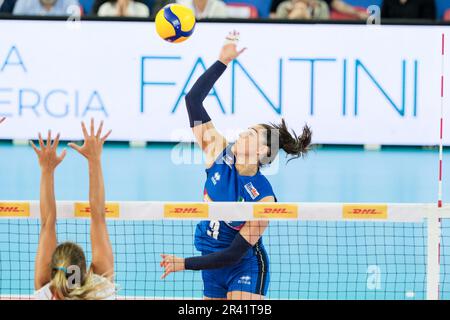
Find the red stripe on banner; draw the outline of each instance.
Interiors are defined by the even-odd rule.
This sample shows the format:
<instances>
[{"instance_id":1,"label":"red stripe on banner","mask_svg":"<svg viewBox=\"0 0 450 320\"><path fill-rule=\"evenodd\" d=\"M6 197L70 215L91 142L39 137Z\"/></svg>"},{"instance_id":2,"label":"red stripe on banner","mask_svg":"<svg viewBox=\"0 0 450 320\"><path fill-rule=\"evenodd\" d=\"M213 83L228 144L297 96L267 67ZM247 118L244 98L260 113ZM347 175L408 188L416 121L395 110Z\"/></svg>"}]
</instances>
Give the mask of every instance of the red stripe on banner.
<instances>
[{"instance_id":1,"label":"red stripe on banner","mask_svg":"<svg viewBox=\"0 0 450 320\"><path fill-rule=\"evenodd\" d=\"M442 160L440 160L439 163L439 181L442 181Z\"/></svg>"},{"instance_id":2,"label":"red stripe on banner","mask_svg":"<svg viewBox=\"0 0 450 320\"><path fill-rule=\"evenodd\" d=\"M441 54L444 55L444 47L445 41L444 34L442 34L442 44L441 48L442 46L442 50Z\"/></svg>"},{"instance_id":3,"label":"red stripe on banner","mask_svg":"<svg viewBox=\"0 0 450 320\"><path fill-rule=\"evenodd\" d=\"M442 206L442 200L438 200L438 207L441 208Z\"/></svg>"},{"instance_id":4,"label":"red stripe on banner","mask_svg":"<svg viewBox=\"0 0 450 320\"><path fill-rule=\"evenodd\" d=\"M444 138L443 137L443 119L441 116L440 123L440 139Z\"/></svg>"},{"instance_id":5,"label":"red stripe on banner","mask_svg":"<svg viewBox=\"0 0 450 320\"><path fill-rule=\"evenodd\" d=\"M444 95L444 75L441 75L441 97L445 96Z\"/></svg>"}]
</instances>

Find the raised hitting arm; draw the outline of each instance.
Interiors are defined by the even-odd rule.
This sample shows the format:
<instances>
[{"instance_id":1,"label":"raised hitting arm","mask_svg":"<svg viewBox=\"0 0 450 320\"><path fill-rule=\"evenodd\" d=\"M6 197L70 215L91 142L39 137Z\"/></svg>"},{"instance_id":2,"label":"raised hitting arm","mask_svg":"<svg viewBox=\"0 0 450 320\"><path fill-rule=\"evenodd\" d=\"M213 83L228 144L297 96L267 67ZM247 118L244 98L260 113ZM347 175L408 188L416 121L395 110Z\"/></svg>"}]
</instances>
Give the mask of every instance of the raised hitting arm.
<instances>
[{"instance_id":1,"label":"raised hitting arm","mask_svg":"<svg viewBox=\"0 0 450 320\"><path fill-rule=\"evenodd\" d=\"M221 51L219 60L214 63L196 82L185 98L190 124L197 142L206 155L206 163L207 167L211 166L217 157L223 150L226 146L227 142L223 136L216 130L203 104L203 102L213 87L216 82L225 71L229 63L240 55L245 49L238 51L237 46L239 33L233 32L228 35L227 40Z\"/></svg>"}]
</instances>

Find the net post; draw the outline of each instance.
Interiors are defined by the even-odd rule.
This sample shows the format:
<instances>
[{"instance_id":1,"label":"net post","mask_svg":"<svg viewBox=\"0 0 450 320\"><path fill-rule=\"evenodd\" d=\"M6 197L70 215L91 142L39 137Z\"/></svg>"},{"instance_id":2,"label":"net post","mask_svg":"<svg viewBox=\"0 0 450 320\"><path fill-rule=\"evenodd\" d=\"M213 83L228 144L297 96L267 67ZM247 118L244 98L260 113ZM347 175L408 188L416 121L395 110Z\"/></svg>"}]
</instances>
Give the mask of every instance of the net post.
<instances>
[{"instance_id":1,"label":"net post","mask_svg":"<svg viewBox=\"0 0 450 320\"><path fill-rule=\"evenodd\" d=\"M440 238L441 234L440 221L439 216L432 214L427 218L427 260L426 281L427 285L426 292L426 300L439 300L440 267Z\"/></svg>"}]
</instances>

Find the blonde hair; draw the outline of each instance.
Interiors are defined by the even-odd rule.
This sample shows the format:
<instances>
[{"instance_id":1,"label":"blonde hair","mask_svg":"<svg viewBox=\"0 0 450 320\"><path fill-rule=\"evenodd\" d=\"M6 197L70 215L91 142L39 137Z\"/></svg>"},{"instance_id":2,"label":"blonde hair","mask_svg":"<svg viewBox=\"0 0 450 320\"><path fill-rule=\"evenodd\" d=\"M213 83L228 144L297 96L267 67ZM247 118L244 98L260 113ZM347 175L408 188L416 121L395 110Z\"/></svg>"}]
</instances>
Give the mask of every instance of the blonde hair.
<instances>
[{"instance_id":1,"label":"blonde hair","mask_svg":"<svg viewBox=\"0 0 450 320\"><path fill-rule=\"evenodd\" d=\"M52 257L51 267L52 271L50 287L54 295L61 299L70 300L102 300L111 296L115 291L115 286L110 280L105 277L95 275L92 270L86 270L86 261L84 253L81 247L74 243L70 242L66 242L59 245L55 250ZM72 266L79 267L80 273L80 282L69 286L67 269Z\"/></svg>"}]
</instances>

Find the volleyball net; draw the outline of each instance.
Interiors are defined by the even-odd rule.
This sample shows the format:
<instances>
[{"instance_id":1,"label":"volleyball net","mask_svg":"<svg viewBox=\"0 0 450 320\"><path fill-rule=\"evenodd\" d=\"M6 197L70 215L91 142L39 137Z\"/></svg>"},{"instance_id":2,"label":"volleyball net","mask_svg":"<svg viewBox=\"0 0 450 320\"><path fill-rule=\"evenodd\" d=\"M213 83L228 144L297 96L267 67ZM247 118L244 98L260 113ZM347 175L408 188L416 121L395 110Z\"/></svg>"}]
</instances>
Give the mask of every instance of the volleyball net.
<instances>
[{"instance_id":1,"label":"volleyball net","mask_svg":"<svg viewBox=\"0 0 450 320\"><path fill-rule=\"evenodd\" d=\"M450 205L439 209L430 204L345 204L323 203L204 203L122 202L106 204L107 223L115 259L115 281L118 286L118 299L201 299L203 295L203 279L200 271L184 271L171 274L162 281L161 253L185 257L200 255L194 246L194 237L197 223L202 220L229 221L270 220L269 225L263 235L263 244L267 252L269 276L267 299L450 299ZM34 264L40 228L39 202L2 202L0 208L0 299L33 299ZM89 263L91 258L89 205L82 202L57 202L58 217L57 228L58 242L72 241L82 245ZM244 275L239 281L259 281Z\"/></svg>"}]
</instances>

